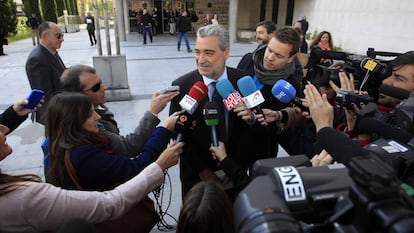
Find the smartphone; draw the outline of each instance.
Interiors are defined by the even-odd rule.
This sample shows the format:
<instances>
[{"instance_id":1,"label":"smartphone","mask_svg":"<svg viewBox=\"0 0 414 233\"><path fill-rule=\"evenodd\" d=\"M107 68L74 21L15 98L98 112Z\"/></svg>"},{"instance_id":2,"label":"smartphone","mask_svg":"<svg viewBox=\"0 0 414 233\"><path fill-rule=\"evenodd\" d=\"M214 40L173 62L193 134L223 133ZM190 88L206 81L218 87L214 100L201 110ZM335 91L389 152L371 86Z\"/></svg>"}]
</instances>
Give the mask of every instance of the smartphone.
<instances>
[{"instance_id":1,"label":"smartphone","mask_svg":"<svg viewBox=\"0 0 414 233\"><path fill-rule=\"evenodd\" d=\"M164 94L166 93L178 91L180 90L180 86L171 86L166 88L165 88L160 91L160 94Z\"/></svg>"},{"instance_id":2,"label":"smartphone","mask_svg":"<svg viewBox=\"0 0 414 233\"><path fill-rule=\"evenodd\" d=\"M34 109L40 102L44 95L44 91L35 89L33 89L30 93L27 99L30 102L27 104L22 106L25 108L28 109Z\"/></svg>"}]
</instances>

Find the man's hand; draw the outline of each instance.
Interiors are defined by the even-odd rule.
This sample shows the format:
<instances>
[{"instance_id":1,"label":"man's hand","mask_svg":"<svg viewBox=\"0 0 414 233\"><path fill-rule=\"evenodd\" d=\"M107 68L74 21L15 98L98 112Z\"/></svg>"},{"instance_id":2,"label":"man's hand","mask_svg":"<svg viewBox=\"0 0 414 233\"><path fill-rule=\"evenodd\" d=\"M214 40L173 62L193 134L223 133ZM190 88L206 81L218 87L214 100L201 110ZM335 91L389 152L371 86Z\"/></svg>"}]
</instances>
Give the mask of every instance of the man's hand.
<instances>
[{"instance_id":1,"label":"man's hand","mask_svg":"<svg viewBox=\"0 0 414 233\"><path fill-rule=\"evenodd\" d=\"M23 116L28 115L30 113L36 111L41 108L41 107L44 102L44 97L43 97L39 104L33 109L27 109L23 107L25 105L29 103L28 100L24 99L19 101L12 106L13 110L18 114L16 115Z\"/></svg>"},{"instance_id":2,"label":"man's hand","mask_svg":"<svg viewBox=\"0 0 414 233\"><path fill-rule=\"evenodd\" d=\"M223 142L219 141L219 145L218 147L214 147L213 144L209 149L212 154L214 159L218 159L220 162L226 158L227 156L225 146Z\"/></svg>"},{"instance_id":3,"label":"man's hand","mask_svg":"<svg viewBox=\"0 0 414 233\"><path fill-rule=\"evenodd\" d=\"M175 126L179 116L179 112L175 112L162 122L161 125L167 129L171 131L174 131L175 130Z\"/></svg>"},{"instance_id":4,"label":"man's hand","mask_svg":"<svg viewBox=\"0 0 414 233\"><path fill-rule=\"evenodd\" d=\"M152 97L150 105L149 111L155 115L158 115L166 106L172 99L178 95L179 95L179 91L162 94L160 94L157 90Z\"/></svg>"},{"instance_id":5,"label":"man's hand","mask_svg":"<svg viewBox=\"0 0 414 233\"><path fill-rule=\"evenodd\" d=\"M307 105L308 105L311 117L316 127L316 132L325 127L333 127L333 122L334 114L332 105L329 103L325 93L322 97L314 85L307 84L304 91L306 98Z\"/></svg>"},{"instance_id":6,"label":"man's hand","mask_svg":"<svg viewBox=\"0 0 414 233\"><path fill-rule=\"evenodd\" d=\"M251 123L253 123L255 119L254 113L248 108L247 107L244 102L239 102L233 110L235 113L245 121Z\"/></svg>"}]
</instances>

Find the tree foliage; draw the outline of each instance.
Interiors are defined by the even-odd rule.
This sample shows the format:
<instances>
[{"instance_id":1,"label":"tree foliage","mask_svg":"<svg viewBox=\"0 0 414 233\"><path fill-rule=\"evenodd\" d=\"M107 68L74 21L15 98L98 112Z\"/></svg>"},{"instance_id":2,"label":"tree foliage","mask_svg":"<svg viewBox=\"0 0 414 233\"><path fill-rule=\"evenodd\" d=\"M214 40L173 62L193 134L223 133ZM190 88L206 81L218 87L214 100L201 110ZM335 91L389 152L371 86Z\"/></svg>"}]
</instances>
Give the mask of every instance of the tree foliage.
<instances>
[{"instance_id":1,"label":"tree foliage","mask_svg":"<svg viewBox=\"0 0 414 233\"><path fill-rule=\"evenodd\" d=\"M41 0L41 2L43 13L43 19L46 21L50 21L56 23L57 23L57 14L55 0Z\"/></svg>"},{"instance_id":2,"label":"tree foliage","mask_svg":"<svg viewBox=\"0 0 414 233\"><path fill-rule=\"evenodd\" d=\"M14 0L0 0L0 26L4 31L13 34L17 33L16 28L17 23L16 8L16 4L12 1Z\"/></svg>"},{"instance_id":3,"label":"tree foliage","mask_svg":"<svg viewBox=\"0 0 414 233\"><path fill-rule=\"evenodd\" d=\"M35 12L36 14L40 19L42 21L41 13L39 7L39 0L23 0L24 10L26 16L30 16L31 14L31 13Z\"/></svg>"}]
</instances>

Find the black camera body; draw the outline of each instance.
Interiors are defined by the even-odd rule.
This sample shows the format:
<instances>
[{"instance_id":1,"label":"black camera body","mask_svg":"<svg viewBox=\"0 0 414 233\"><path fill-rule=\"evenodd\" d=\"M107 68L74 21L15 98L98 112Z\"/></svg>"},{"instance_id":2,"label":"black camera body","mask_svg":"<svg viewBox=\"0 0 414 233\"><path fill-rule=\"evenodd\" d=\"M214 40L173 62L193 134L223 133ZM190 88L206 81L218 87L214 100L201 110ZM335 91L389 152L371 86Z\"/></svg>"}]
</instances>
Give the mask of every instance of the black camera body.
<instances>
[{"instance_id":1,"label":"black camera body","mask_svg":"<svg viewBox=\"0 0 414 233\"><path fill-rule=\"evenodd\" d=\"M401 190L399 181L392 168L374 155L354 157L347 168L341 164L335 164L322 167L302 167L296 168L291 166L272 168L268 175L256 177L238 196L234 203L235 231L242 233L281 233L289 232L293 233L306 232L333 232L354 233L399 232L403 233L414 232L414 205L412 200Z\"/></svg>"},{"instance_id":2,"label":"black camera body","mask_svg":"<svg viewBox=\"0 0 414 233\"><path fill-rule=\"evenodd\" d=\"M342 90L339 90L337 93L335 100L337 104L348 109L352 109L353 108L352 104L354 104L359 107L362 105L360 104L368 104L368 103L373 101L373 98L366 94L359 95L354 93Z\"/></svg>"},{"instance_id":3,"label":"black camera body","mask_svg":"<svg viewBox=\"0 0 414 233\"><path fill-rule=\"evenodd\" d=\"M388 77L392 74L392 70L388 61L376 59L376 56L389 56L391 57L399 55L398 53L386 52L376 52L373 48L369 48L367 52L367 56L351 54L337 51L326 51L317 47L312 49L307 67L308 71L305 79L318 87L329 85L329 81L333 81L338 86L340 86L340 82L338 73L342 71L348 73L352 73L355 77L354 82L356 88L365 91L376 100L379 94L378 89L384 79ZM327 67L318 63L322 58L343 61L343 67L339 69Z\"/></svg>"}]
</instances>

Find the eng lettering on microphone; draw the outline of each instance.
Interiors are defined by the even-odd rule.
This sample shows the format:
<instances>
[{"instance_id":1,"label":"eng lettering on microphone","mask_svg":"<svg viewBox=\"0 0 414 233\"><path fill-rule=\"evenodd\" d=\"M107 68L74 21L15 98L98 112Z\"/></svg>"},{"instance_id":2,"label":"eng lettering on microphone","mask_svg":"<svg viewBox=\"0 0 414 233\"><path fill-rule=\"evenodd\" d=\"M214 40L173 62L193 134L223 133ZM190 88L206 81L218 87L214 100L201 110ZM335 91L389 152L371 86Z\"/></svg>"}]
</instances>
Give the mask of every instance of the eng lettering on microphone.
<instances>
[{"instance_id":1,"label":"eng lettering on microphone","mask_svg":"<svg viewBox=\"0 0 414 233\"><path fill-rule=\"evenodd\" d=\"M223 102L227 109L230 111L234 108L240 103L243 102L243 97L237 92L233 92L228 95L227 98L223 99Z\"/></svg>"}]
</instances>

